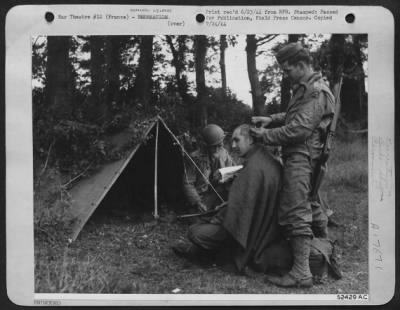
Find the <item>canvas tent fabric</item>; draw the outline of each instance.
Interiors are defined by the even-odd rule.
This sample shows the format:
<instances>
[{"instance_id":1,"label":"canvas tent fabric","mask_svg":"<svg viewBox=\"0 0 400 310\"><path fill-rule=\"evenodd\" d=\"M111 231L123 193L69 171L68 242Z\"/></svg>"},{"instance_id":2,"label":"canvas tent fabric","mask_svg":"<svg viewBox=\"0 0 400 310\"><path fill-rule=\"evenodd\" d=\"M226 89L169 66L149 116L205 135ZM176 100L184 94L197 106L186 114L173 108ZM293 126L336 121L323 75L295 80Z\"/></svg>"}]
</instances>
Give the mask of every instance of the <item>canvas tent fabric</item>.
<instances>
[{"instance_id":1,"label":"canvas tent fabric","mask_svg":"<svg viewBox=\"0 0 400 310\"><path fill-rule=\"evenodd\" d=\"M165 202L176 202L183 197L181 190L183 171L183 155L179 141L161 118L157 117L151 121L145 131L140 143L133 147L120 159L105 165L89 177L82 180L70 189L71 204L69 217L72 221L70 242L74 241L92 215L101 204L110 204L110 207L122 201L129 204L131 208L143 209L153 207L153 214L157 215L158 204ZM128 130L111 138L115 149L123 149L132 136Z\"/></svg>"}]
</instances>

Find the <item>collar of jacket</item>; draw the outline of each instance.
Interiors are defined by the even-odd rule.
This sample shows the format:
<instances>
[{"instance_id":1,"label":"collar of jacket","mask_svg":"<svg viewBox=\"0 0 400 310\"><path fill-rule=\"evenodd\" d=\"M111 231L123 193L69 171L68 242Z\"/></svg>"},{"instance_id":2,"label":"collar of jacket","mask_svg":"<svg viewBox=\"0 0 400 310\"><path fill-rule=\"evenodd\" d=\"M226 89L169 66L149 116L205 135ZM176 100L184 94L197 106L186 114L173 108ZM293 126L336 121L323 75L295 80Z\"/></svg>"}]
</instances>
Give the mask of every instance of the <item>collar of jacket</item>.
<instances>
[{"instance_id":1,"label":"collar of jacket","mask_svg":"<svg viewBox=\"0 0 400 310\"><path fill-rule=\"evenodd\" d=\"M293 87L293 93L296 94L301 88L303 91L304 94L308 88L315 82L318 80L319 80L323 77L322 76L319 72L313 72L308 78L306 81L301 82L297 84Z\"/></svg>"},{"instance_id":2,"label":"collar of jacket","mask_svg":"<svg viewBox=\"0 0 400 310\"><path fill-rule=\"evenodd\" d=\"M288 105L286 113L290 113L289 112L294 106L296 106L300 99L306 94L307 90L309 90L313 84L315 82L320 79L322 79L322 75L317 72L313 72L310 76L306 81L298 83L294 88L293 86L293 95Z\"/></svg>"}]
</instances>

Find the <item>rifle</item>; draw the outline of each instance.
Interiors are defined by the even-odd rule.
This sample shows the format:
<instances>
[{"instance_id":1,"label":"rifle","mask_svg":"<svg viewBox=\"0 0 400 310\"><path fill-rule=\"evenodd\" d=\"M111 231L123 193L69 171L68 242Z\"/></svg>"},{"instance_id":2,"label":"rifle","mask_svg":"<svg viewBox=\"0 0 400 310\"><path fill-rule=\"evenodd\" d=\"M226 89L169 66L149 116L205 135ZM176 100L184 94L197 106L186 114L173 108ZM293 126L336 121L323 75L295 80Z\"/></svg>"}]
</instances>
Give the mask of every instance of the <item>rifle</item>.
<instances>
[{"instance_id":1,"label":"rifle","mask_svg":"<svg viewBox=\"0 0 400 310\"><path fill-rule=\"evenodd\" d=\"M190 214L182 215L176 217L179 219L188 218L204 216L209 215L216 213L223 208L227 206L227 202L225 202L217 206L212 210L206 211L206 212Z\"/></svg>"},{"instance_id":2,"label":"rifle","mask_svg":"<svg viewBox=\"0 0 400 310\"><path fill-rule=\"evenodd\" d=\"M336 134L336 127L338 120L341 107L340 96L341 89L343 80L343 76L341 76L338 84L336 84L334 88L335 106L335 112L331 123L328 128L324 145L321 155L320 159L315 169L314 174L312 187L311 198L317 200L318 198L318 192L322 182L323 178L326 173L327 169L327 161L329 157L334 141Z\"/></svg>"}]
</instances>

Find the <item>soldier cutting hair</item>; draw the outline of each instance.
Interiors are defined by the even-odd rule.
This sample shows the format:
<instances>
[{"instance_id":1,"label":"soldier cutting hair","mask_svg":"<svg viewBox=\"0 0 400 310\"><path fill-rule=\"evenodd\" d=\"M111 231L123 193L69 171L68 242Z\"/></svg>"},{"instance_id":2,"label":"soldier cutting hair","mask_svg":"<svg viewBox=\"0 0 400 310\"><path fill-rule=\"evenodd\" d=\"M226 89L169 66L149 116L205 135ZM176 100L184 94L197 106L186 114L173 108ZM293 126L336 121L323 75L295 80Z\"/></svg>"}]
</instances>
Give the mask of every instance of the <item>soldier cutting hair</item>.
<instances>
[{"instance_id":1,"label":"soldier cutting hair","mask_svg":"<svg viewBox=\"0 0 400 310\"><path fill-rule=\"evenodd\" d=\"M312 186L312 174L320 157L323 146L323 140L334 113L334 98L328 86L320 74L313 71L309 51L298 43L290 43L285 46L277 53L276 58L285 74L290 80L292 84L293 94L285 113L274 114L268 117L259 116L252 119L254 123L262 122L262 128L258 128L251 129L252 135L263 140L267 145L281 145L284 165L284 174L278 211L278 220L290 242L294 258L291 270L282 277L267 276L266 280L280 286L287 287L295 286L312 287L312 277L309 266L310 245L313 236L326 237L327 217L318 203L312 203L310 197ZM279 126L275 128L263 128L269 125ZM312 225L316 228L313 233Z\"/></svg>"}]
</instances>

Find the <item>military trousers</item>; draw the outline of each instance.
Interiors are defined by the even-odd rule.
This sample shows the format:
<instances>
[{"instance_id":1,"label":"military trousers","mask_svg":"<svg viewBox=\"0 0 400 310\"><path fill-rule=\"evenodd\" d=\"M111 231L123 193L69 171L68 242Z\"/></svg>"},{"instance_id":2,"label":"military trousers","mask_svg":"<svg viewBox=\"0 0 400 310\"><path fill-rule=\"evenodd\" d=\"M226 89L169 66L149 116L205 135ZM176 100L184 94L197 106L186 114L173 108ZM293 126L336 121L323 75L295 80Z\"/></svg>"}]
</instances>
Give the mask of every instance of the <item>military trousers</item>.
<instances>
[{"instance_id":1,"label":"military trousers","mask_svg":"<svg viewBox=\"0 0 400 310\"><path fill-rule=\"evenodd\" d=\"M283 183L280 195L280 202L278 210L278 217L279 223L284 229L287 237L300 236L313 236L313 231L317 231L326 230L328 219L319 201L312 201L310 196L312 188L312 176L316 163L310 159L307 155L299 153L294 153L284 158Z\"/></svg>"},{"instance_id":2,"label":"military trousers","mask_svg":"<svg viewBox=\"0 0 400 310\"><path fill-rule=\"evenodd\" d=\"M229 238L229 234L225 229L220 223L206 222L202 222L193 224L189 227L188 238L191 242L203 249L212 251L217 249Z\"/></svg>"}]
</instances>

